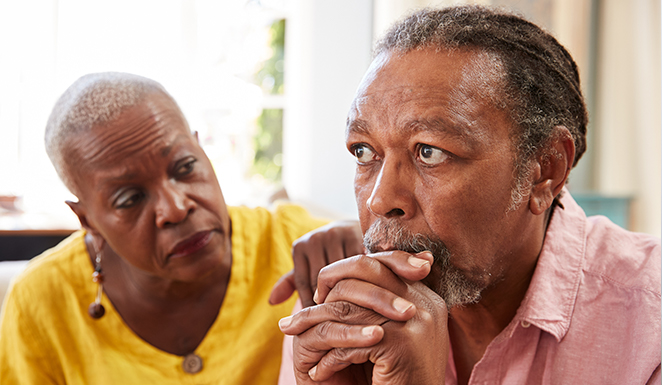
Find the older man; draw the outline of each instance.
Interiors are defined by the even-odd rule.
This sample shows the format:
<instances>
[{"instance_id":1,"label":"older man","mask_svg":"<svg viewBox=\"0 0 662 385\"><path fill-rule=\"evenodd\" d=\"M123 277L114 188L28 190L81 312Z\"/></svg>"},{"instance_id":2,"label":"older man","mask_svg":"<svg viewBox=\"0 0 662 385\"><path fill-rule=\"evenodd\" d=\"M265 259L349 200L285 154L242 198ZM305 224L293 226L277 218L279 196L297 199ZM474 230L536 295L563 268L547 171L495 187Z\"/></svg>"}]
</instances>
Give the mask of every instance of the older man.
<instances>
[{"instance_id":1,"label":"older man","mask_svg":"<svg viewBox=\"0 0 662 385\"><path fill-rule=\"evenodd\" d=\"M297 382L400 384L451 384L458 383L551 384L660 383L660 239L628 232L601 217L587 218L564 187L569 173L585 151L587 117L575 64L566 50L550 35L519 17L477 6L419 11L393 27L378 46L374 60L360 86L349 113L346 136L347 148L357 159L355 189L365 246L372 254L353 257L327 267L320 272L314 306L280 321L281 331L294 336L293 367Z\"/></svg>"}]
</instances>

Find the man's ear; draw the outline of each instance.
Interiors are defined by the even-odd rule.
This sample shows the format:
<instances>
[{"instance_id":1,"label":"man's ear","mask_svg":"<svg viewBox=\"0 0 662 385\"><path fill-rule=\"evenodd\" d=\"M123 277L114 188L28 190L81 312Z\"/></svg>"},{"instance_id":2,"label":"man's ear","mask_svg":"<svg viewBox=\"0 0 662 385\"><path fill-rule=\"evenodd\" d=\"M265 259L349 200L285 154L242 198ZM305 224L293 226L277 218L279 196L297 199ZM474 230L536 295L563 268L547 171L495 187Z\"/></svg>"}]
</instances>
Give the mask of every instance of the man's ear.
<instances>
[{"instance_id":1,"label":"man's ear","mask_svg":"<svg viewBox=\"0 0 662 385\"><path fill-rule=\"evenodd\" d=\"M89 222L86 215L86 211L83 205L80 202L66 201L65 202L72 210L76 215L80 222L82 227L89 233L93 235L97 235L98 233L96 230Z\"/></svg>"},{"instance_id":2,"label":"man's ear","mask_svg":"<svg viewBox=\"0 0 662 385\"><path fill-rule=\"evenodd\" d=\"M551 206L554 199L561 191L565 184L573 164L575 155L575 147L573 138L568 129L563 126L555 126L553 134L547 146L537 156L533 171L534 178L529 203L529 208L532 213L536 215L542 214Z\"/></svg>"}]
</instances>

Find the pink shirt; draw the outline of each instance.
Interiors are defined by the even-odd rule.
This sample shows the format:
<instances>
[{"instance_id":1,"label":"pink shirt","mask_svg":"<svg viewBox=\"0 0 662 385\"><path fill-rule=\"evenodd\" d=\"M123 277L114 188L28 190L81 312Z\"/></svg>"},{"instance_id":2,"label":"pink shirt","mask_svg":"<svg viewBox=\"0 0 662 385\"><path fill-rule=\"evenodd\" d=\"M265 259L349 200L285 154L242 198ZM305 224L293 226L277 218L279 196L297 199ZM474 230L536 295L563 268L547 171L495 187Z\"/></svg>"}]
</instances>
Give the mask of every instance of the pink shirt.
<instances>
[{"instance_id":1,"label":"pink shirt","mask_svg":"<svg viewBox=\"0 0 662 385\"><path fill-rule=\"evenodd\" d=\"M588 218L566 190L561 201L565 209L556 208L547 231L544 245L528 291L514 319L489 345L483 357L474 367L469 384L633 384L660 383L661 339L661 252L660 239L652 236L625 231L602 216ZM285 340L280 384L294 384L292 368L292 338ZM446 372L446 385L457 384L454 362L451 350Z\"/></svg>"}]
</instances>

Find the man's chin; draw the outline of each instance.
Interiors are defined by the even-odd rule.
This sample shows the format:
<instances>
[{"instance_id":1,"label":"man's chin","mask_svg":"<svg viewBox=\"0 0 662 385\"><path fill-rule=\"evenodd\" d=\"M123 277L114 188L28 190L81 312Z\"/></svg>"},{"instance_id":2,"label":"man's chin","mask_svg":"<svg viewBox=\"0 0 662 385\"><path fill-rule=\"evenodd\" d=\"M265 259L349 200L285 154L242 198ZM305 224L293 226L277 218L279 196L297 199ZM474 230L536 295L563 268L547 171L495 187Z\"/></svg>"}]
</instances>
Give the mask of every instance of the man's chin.
<instances>
[{"instance_id":1,"label":"man's chin","mask_svg":"<svg viewBox=\"0 0 662 385\"><path fill-rule=\"evenodd\" d=\"M369 228L364 237L364 245L370 253L392 250L400 250L413 254L428 250L433 254L434 260L432 272L423 282L432 290L441 296L449 309L455 306L472 304L479 301L483 287L467 278L465 274L451 263L451 253L442 240L435 235L414 234L397 221L389 221L378 219Z\"/></svg>"}]
</instances>

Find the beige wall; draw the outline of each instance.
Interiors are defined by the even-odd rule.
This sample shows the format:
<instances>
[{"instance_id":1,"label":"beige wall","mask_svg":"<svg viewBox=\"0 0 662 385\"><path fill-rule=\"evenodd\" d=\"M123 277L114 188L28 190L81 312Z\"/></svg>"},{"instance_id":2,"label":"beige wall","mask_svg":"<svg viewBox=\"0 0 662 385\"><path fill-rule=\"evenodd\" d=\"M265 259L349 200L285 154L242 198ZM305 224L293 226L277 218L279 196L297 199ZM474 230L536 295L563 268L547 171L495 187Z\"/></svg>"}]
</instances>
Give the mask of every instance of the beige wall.
<instances>
[{"instance_id":1,"label":"beige wall","mask_svg":"<svg viewBox=\"0 0 662 385\"><path fill-rule=\"evenodd\" d=\"M660 88L660 3L656 0L607 0L601 1L599 37L596 74L596 108L593 116L595 135L595 177L596 189L607 194L632 195L635 199L633 207L634 229L660 235L660 177L661 171L660 142L660 107L661 103Z\"/></svg>"}]
</instances>

